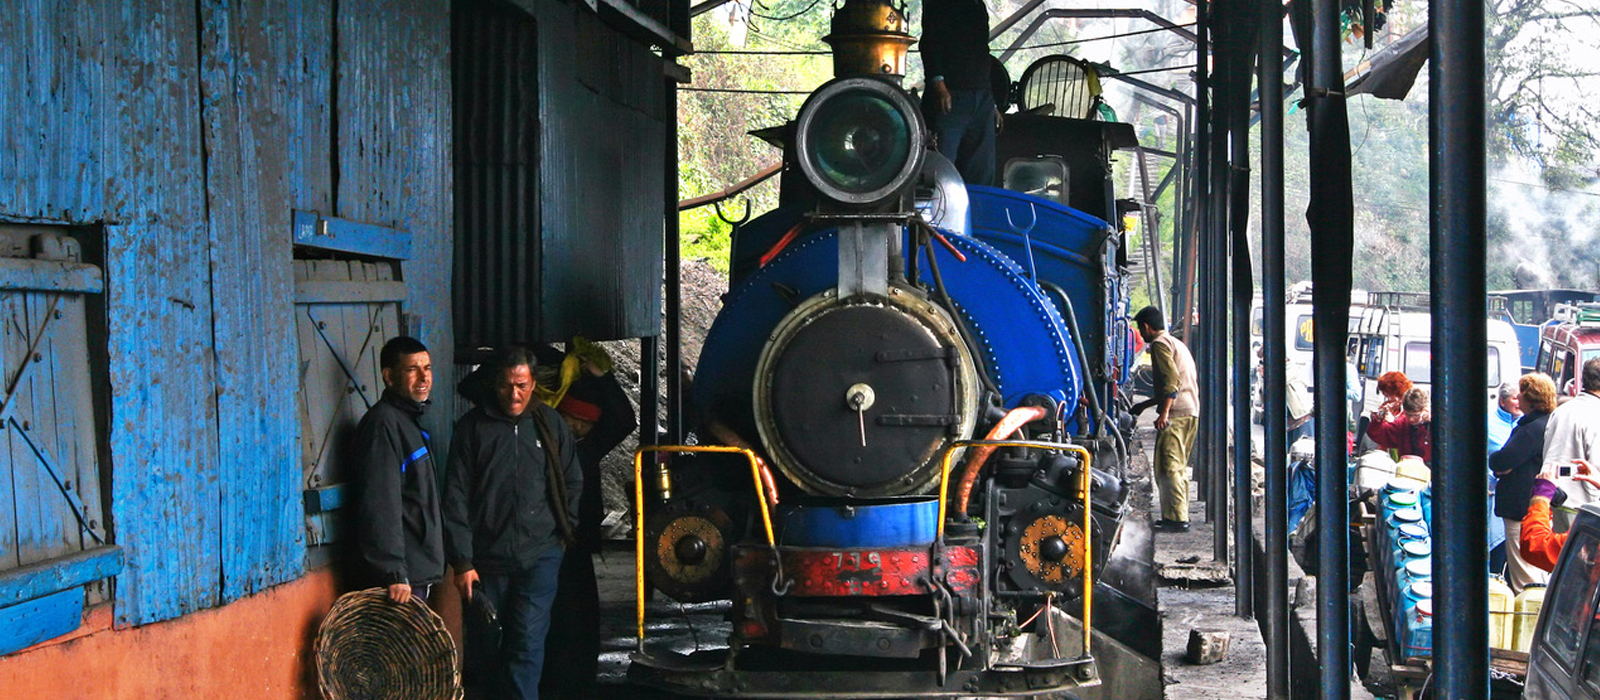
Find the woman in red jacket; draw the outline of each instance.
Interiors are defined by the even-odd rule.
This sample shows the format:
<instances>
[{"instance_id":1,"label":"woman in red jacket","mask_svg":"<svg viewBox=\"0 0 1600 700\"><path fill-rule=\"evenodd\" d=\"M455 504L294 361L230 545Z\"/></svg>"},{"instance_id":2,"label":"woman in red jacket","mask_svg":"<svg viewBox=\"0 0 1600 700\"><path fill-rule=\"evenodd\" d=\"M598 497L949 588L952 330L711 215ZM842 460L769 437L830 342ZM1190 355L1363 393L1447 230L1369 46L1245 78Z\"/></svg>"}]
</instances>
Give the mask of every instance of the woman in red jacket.
<instances>
[{"instance_id":1,"label":"woman in red jacket","mask_svg":"<svg viewBox=\"0 0 1600 700\"><path fill-rule=\"evenodd\" d=\"M1431 416L1429 410L1429 396L1427 390L1419 387L1413 387L1404 394L1401 414L1372 424L1368 428L1367 434L1380 448L1396 450L1400 455L1416 455L1431 464Z\"/></svg>"}]
</instances>

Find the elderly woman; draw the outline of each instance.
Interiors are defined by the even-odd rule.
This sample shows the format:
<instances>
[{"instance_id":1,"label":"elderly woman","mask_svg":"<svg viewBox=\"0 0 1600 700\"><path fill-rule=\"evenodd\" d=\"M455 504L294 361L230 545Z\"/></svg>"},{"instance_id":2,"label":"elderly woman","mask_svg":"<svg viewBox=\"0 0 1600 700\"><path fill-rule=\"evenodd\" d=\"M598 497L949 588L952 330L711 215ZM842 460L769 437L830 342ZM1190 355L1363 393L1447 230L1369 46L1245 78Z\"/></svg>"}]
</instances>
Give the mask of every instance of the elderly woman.
<instances>
[{"instance_id":1,"label":"elderly woman","mask_svg":"<svg viewBox=\"0 0 1600 700\"><path fill-rule=\"evenodd\" d=\"M1370 425L1367 434L1380 448L1395 450L1401 455L1415 455L1431 465L1431 416L1429 410L1430 397L1426 389L1414 386L1405 392L1401 405L1401 414Z\"/></svg>"},{"instance_id":2,"label":"elderly woman","mask_svg":"<svg viewBox=\"0 0 1600 700\"><path fill-rule=\"evenodd\" d=\"M1534 483L1541 469L1546 423L1556 404L1556 388L1550 377L1541 373L1531 373L1521 377L1518 383L1520 407L1523 413L1500 450L1489 456L1489 467L1499 479L1495 499L1494 514L1503 519L1506 534L1507 580L1515 592L1532 583L1544 584L1548 577L1548 573L1532 565L1518 546L1522 521L1527 512Z\"/></svg>"}]
</instances>

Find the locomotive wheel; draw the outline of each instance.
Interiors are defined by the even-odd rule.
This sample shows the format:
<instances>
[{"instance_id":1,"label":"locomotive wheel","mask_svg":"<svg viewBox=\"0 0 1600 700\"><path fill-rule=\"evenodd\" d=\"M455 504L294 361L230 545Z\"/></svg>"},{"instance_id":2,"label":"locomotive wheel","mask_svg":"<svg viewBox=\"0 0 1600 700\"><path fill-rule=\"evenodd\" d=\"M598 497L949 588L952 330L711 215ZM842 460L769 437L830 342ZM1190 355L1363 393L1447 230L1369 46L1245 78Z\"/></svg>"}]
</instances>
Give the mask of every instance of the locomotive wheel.
<instances>
[{"instance_id":1,"label":"locomotive wheel","mask_svg":"<svg viewBox=\"0 0 1600 700\"><path fill-rule=\"evenodd\" d=\"M1082 527L1082 507L1076 504L1052 507L1048 501L1039 501L1012 518L1008 527L1004 556L1010 579L1024 590L1050 590L1074 595L1081 590L1083 573L1088 550L1088 541Z\"/></svg>"},{"instance_id":2,"label":"locomotive wheel","mask_svg":"<svg viewBox=\"0 0 1600 700\"><path fill-rule=\"evenodd\" d=\"M645 569L649 582L671 598L683 602L703 602L725 597L729 578L729 542L731 538L731 520L721 509L706 505L692 505L674 501L648 517L645 530Z\"/></svg>"}]
</instances>

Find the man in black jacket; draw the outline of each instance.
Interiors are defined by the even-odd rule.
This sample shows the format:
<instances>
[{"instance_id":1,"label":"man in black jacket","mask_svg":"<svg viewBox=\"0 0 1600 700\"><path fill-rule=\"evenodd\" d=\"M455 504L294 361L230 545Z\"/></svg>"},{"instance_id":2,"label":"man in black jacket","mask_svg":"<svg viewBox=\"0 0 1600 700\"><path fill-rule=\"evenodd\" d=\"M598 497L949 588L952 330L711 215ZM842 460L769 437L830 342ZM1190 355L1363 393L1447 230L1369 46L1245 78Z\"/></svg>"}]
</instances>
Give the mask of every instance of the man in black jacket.
<instances>
[{"instance_id":1,"label":"man in black jacket","mask_svg":"<svg viewBox=\"0 0 1600 700\"><path fill-rule=\"evenodd\" d=\"M405 335L388 341L379 353L385 389L381 398L360 421L353 444L361 479L359 549L369 577L387 588L390 599L405 604L414 594L426 600L431 585L441 580L445 569L438 483L428 433L419 425L432 389L431 358L424 344Z\"/></svg>"},{"instance_id":2,"label":"man in black jacket","mask_svg":"<svg viewBox=\"0 0 1600 700\"><path fill-rule=\"evenodd\" d=\"M572 541L583 480L571 431L553 409L534 399L533 358L526 349L514 348L502 353L494 363L494 405L480 405L458 420L451 449L444 504L446 548L458 588L469 598L484 594L498 611L502 632L498 674L502 697L536 700L544 657L544 645L564 549Z\"/></svg>"}]
</instances>

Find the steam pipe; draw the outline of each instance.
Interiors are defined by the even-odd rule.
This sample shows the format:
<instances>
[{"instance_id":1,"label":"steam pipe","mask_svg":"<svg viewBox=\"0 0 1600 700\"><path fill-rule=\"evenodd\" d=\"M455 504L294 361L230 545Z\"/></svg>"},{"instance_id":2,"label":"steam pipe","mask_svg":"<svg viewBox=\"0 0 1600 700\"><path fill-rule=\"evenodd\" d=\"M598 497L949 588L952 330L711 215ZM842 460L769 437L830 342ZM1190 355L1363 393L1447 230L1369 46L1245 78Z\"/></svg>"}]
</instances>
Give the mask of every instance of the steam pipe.
<instances>
[{"instance_id":1,"label":"steam pipe","mask_svg":"<svg viewBox=\"0 0 1600 700\"><path fill-rule=\"evenodd\" d=\"M1092 410L1094 411L1097 434L1103 435L1109 426L1109 422L1098 394L1098 390L1094 378L1089 376L1090 367L1082 335L1071 299L1059 285L1048 281L1038 282L1042 288L1057 295L1061 302L1068 328L1078 359L1085 372L1085 386Z\"/></svg>"},{"instance_id":2,"label":"steam pipe","mask_svg":"<svg viewBox=\"0 0 1600 700\"><path fill-rule=\"evenodd\" d=\"M1267 700L1289 700L1288 595L1287 451L1286 330L1284 203L1284 122L1282 72L1264 57L1275 56L1283 46L1281 6L1275 1L1261 3L1259 80L1261 100L1262 280L1264 320L1264 398L1264 482L1265 582L1264 609L1257 614L1266 616L1263 625L1266 649Z\"/></svg>"},{"instance_id":3,"label":"steam pipe","mask_svg":"<svg viewBox=\"0 0 1600 700\"><path fill-rule=\"evenodd\" d=\"M1482 420L1487 369L1485 322L1486 215L1484 5L1464 0L1443 0L1431 9L1432 39L1430 54L1430 238L1432 331L1437 349L1431 377L1435 389L1432 427L1435 463L1433 526L1439 537L1435 599L1437 605L1434 649L1440 698L1488 698L1487 590L1482 582L1487 563L1483 483L1486 449Z\"/></svg>"},{"instance_id":4,"label":"steam pipe","mask_svg":"<svg viewBox=\"0 0 1600 700\"><path fill-rule=\"evenodd\" d=\"M956 513L960 516L965 516L973 487L984 463L991 454L997 449L997 445L978 445L969 455L957 488L957 506ZM1027 423L1047 416L1044 408L1033 406L1024 406L1012 409L991 429L984 439L990 441L1005 440Z\"/></svg>"}]
</instances>

